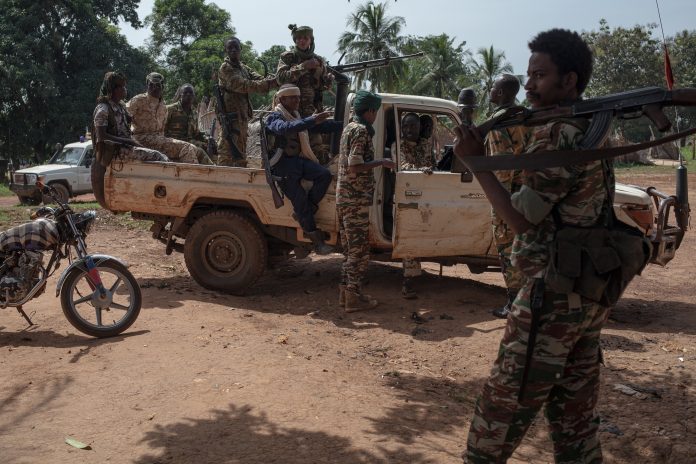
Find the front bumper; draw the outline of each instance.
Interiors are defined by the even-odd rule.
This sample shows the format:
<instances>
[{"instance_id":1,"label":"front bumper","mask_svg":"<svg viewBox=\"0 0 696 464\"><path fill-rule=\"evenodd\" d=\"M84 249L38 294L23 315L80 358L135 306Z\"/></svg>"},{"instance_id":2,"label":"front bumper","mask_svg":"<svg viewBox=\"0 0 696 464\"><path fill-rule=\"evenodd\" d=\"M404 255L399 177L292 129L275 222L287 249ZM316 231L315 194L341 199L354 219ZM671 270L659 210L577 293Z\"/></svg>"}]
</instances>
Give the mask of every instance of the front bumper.
<instances>
[{"instance_id":1,"label":"front bumper","mask_svg":"<svg viewBox=\"0 0 696 464\"><path fill-rule=\"evenodd\" d=\"M11 175L12 182L8 188L20 197L40 197L40 193L35 184L39 177L35 174L25 174L16 172Z\"/></svg>"}]
</instances>

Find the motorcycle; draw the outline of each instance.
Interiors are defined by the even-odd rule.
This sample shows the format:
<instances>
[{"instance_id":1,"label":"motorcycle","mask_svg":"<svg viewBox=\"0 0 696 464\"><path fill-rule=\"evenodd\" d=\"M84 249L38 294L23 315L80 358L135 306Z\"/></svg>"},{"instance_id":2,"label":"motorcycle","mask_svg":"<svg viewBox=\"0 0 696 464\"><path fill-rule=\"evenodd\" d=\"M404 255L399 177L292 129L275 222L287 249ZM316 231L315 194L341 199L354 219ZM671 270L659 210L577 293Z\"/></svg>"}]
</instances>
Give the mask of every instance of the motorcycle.
<instances>
[{"instance_id":1,"label":"motorcycle","mask_svg":"<svg viewBox=\"0 0 696 464\"><path fill-rule=\"evenodd\" d=\"M67 258L70 263L57 280L56 297L60 296L61 307L66 318L78 330L88 335L101 338L118 335L130 327L136 320L141 310L142 299L139 285L123 261L107 254L88 254L85 240L96 219L96 211L74 212L67 203L63 203L59 194L54 188L39 181L37 185L43 194L53 199L58 207L46 206L40 208L31 215L33 221L10 229L0 234L0 308L15 307L30 325L34 325L22 306L45 291L48 279L59 267L63 259ZM51 253L47 263L44 267L44 253Z\"/></svg>"}]
</instances>

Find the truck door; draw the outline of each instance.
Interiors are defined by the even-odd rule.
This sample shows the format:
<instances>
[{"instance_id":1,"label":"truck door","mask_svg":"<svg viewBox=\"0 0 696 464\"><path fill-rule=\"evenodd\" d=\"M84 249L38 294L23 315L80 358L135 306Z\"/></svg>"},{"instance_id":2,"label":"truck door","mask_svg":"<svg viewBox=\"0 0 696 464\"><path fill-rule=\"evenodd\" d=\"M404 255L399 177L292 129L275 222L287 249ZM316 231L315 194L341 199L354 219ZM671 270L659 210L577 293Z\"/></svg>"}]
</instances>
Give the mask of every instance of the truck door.
<instances>
[{"instance_id":1,"label":"truck door","mask_svg":"<svg viewBox=\"0 0 696 464\"><path fill-rule=\"evenodd\" d=\"M93 149L92 146L88 146L85 150L85 152L77 168L77 185L73 185L73 191L80 192L88 192L92 190L91 179L91 165L94 161Z\"/></svg>"},{"instance_id":2,"label":"truck door","mask_svg":"<svg viewBox=\"0 0 696 464\"><path fill-rule=\"evenodd\" d=\"M400 128L401 119L406 113L415 112L420 116L427 115L431 117L434 128L431 138L424 145L429 146L435 161L439 161L453 144L456 120L452 114L420 111L409 108L399 108L395 113L396 138L392 151L397 167L395 178L393 216L394 222L392 236L393 258L474 255L485 255L491 247L492 239L490 206L480 186L472 176L466 176L464 183L461 174L435 168L429 173L422 170L403 170L402 136Z\"/></svg>"}]
</instances>

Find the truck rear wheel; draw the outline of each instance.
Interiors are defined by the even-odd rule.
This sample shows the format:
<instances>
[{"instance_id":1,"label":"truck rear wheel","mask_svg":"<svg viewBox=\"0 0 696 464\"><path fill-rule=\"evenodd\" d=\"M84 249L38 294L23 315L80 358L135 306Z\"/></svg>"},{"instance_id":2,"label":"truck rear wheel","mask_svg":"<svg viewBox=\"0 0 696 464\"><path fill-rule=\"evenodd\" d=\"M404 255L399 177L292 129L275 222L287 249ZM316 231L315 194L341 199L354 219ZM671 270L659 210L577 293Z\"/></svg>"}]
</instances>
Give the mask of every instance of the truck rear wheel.
<instances>
[{"instance_id":1,"label":"truck rear wheel","mask_svg":"<svg viewBox=\"0 0 696 464\"><path fill-rule=\"evenodd\" d=\"M206 288L226 293L243 294L264 272L268 257L267 241L259 229L247 216L231 211L216 211L199 218L188 232L184 247L184 256L187 269L196 282Z\"/></svg>"}]
</instances>

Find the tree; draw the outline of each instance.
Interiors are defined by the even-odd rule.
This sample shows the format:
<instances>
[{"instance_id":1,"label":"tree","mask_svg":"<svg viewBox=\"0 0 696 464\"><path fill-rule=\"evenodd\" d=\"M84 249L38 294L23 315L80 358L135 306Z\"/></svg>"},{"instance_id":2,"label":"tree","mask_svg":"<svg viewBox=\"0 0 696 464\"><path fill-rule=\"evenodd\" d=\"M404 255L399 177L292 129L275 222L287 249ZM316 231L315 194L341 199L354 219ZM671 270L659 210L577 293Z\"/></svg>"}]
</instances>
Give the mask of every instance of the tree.
<instances>
[{"instance_id":1,"label":"tree","mask_svg":"<svg viewBox=\"0 0 696 464\"><path fill-rule=\"evenodd\" d=\"M370 2L358 6L355 12L348 17L346 24L351 30L343 33L340 37L338 43L338 51L344 53L347 62L351 62L376 59L398 54L402 43L401 30L405 25L405 19L400 16L391 17L386 15L387 9L387 3L378 3ZM405 64L401 62L395 62L389 66L381 68L374 68L359 74L355 77L357 87L361 87L365 81L369 82L370 89L374 91L392 91L398 83L399 75Z\"/></svg>"},{"instance_id":2,"label":"tree","mask_svg":"<svg viewBox=\"0 0 696 464\"><path fill-rule=\"evenodd\" d=\"M408 54L421 51L425 54L424 58L409 60L404 78L398 90L402 92L455 100L460 89L459 85L461 81L466 80L471 73L467 63L470 53L465 47L465 40L454 46L455 38L450 38L446 33L437 36L415 37L409 37L405 41L402 51Z\"/></svg>"},{"instance_id":3,"label":"tree","mask_svg":"<svg viewBox=\"0 0 696 464\"><path fill-rule=\"evenodd\" d=\"M492 44L489 48L480 47L477 52L478 60L473 58L470 60L470 64L476 77L480 94L479 99L480 105L483 109L489 105L490 92L494 82L502 73L513 73L513 66L505 60L505 53L500 50L495 50Z\"/></svg>"},{"instance_id":4,"label":"tree","mask_svg":"<svg viewBox=\"0 0 696 464\"><path fill-rule=\"evenodd\" d=\"M6 0L0 12L0 139L4 156L15 156L44 158L55 143L75 140L89 123L100 83L105 72L117 68L124 69L142 82L145 74L139 75L149 61L146 54L131 47L109 22L123 19L135 27L140 27L137 15L137 0L119 0L114 2L79 0L61 0L53 2L36 2L28 0Z\"/></svg>"}]
</instances>

